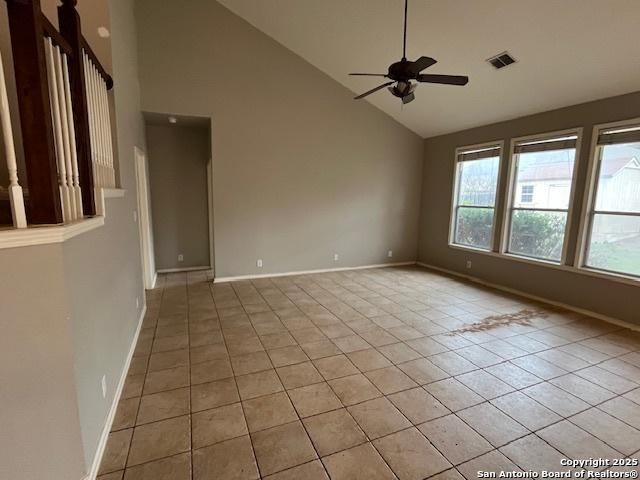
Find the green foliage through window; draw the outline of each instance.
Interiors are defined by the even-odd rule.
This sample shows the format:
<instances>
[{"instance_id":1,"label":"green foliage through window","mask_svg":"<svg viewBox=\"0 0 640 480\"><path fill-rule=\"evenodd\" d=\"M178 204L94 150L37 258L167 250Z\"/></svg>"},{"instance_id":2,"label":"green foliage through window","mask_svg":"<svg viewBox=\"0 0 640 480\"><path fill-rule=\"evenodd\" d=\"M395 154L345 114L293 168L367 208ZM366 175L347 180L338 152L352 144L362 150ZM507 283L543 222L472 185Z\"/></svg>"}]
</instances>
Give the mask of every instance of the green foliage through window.
<instances>
[{"instance_id":1,"label":"green foliage through window","mask_svg":"<svg viewBox=\"0 0 640 480\"><path fill-rule=\"evenodd\" d=\"M521 211L515 210L513 214L511 226L510 252L533 257L559 261L562 255L566 218L566 213L562 212L536 211Z\"/></svg>"},{"instance_id":2,"label":"green foliage through window","mask_svg":"<svg viewBox=\"0 0 640 480\"><path fill-rule=\"evenodd\" d=\"M491 249L491 244L493 216L494 212L492 208L466 208L462 206L458 209L456 229L455 242L460 244L472 246L480 248Z\"/></svg>"}]
</instances>

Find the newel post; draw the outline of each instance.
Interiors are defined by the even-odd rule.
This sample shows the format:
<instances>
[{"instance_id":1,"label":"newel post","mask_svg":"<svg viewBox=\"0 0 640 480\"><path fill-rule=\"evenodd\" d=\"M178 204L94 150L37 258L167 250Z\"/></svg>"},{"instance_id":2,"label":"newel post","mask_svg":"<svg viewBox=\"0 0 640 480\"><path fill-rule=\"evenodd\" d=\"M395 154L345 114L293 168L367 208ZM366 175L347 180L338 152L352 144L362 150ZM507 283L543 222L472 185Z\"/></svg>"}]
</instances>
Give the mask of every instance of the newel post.
<instances>
[{"instance_id":1,"label":"newel post","mask_svg":"<svg viewBox=\"0 0 640 480\"><path fill-rule=\"evenodd\" d=\"M82 195L83 214L91 216L96 214L96 208L94 192L94 182L92 168L89 123L83 56L83 40L80 17L75 8L78 0L62 0L62 5L58 7L58 19L60 32L70 45L73 53L69 60L69 75L75 132L79 179Z\"/></svg>"},{"instance_id":2,"label":"newel post","mask_svg":"<svg viewBox=\"0 0 640 480\"><path fill-rule=\"evenodd\" d=\"M28 221L32 224L57 224L63 222L56 158L44 46L44 34L40 4L40 0L6 0L17 91L21 126L29 192Z\"/></svg>"}]
</instances>

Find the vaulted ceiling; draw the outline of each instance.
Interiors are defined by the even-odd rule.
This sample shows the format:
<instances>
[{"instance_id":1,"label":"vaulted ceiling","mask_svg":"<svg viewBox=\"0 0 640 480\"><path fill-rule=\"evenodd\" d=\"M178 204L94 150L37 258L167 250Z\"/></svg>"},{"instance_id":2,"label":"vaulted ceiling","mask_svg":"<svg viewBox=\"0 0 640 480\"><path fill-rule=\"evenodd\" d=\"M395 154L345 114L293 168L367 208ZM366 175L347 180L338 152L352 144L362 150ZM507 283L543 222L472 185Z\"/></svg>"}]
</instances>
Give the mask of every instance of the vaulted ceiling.
<instances>
[{"instance_id":1,"label":"vaulted ceiling","mask_svg":"<svg viewBox=\"0 0 640 480\"><path fill-rule=\"evenodd\" d=\"M369 96L367 100L424 138L583 102L640 90L640 51L638 47L640 35L640 0L409 0L408 58L412 60L424 54L439 61L425 73L463 74L471 77L467 87L422 84L417 88L415 101L403 107L399 100L384 90ZM350 71L385 73L388 65L401 57L403 12L403 0L218 0L226 7L354 92L361 93L383 82L378 78L348 77ZM501 70L495 70L486 59L507 49L519 62Z\"/></svg>"}]
</instances>

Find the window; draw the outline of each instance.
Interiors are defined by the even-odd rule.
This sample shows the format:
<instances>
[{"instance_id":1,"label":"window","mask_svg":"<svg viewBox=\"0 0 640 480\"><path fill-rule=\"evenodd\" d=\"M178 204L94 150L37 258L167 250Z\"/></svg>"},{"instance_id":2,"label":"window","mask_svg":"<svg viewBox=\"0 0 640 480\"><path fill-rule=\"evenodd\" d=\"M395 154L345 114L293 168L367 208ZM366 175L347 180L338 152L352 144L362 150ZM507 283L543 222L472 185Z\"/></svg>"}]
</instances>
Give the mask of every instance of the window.
<instances>
[{"instance_id":1,"label":"window","mask_svg":"<svg viewBox=\"0 0 640 480\"><path fill-rule=\"evenodd\" d=\"M511 165L510 205L507 210L507 225L505 243L505 252L517 255L560 263L563 257L566 230L576 159L576 148L580 131L540 138L518 139L514 141Z\"/></svg>"},{"instance_id":2,"label":"window","mask_svg":"<svg viewBox=\"0 0 640 480\"><path fill-rule=\"evenodd\" d=\"M599 270L640 277L640 124L607 129L596 129L597 136L594 163L592 191L588 213L586 249L584 265Z\"/></svg>"},{"instance_id":3,"label":"window","mask_svg":"<svg viewBox=\"0 0 640 480\"><path fill-rule=\"evenodd\" d=\"M457 151L453 211L451 225L450 243L482 249L491 250L492 246L495 204L500 160L501 144L495 144L487 146L462 148Z\"/></svg>"},{"instance_id":4,"label":"window","mask_svg":"<svg viewBox=\"0 0 640 480\"><path fill-rule=\"evenodd\" d=\"M523 185L522 187L521 194L521 198L520 202L523 203L533 203L534 185Z\"/></svg>"}]
</instances>

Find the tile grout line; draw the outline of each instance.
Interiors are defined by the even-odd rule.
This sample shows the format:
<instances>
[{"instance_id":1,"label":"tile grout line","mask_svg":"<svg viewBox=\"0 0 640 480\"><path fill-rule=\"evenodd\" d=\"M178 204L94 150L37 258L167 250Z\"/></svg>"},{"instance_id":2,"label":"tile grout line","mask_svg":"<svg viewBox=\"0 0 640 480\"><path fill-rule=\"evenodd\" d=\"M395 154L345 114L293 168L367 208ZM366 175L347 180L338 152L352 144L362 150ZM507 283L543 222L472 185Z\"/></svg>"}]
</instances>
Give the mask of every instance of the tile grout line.
<instances>
[{"instance_id":1,"label":"tile grout line","mask_svg":"<svg viewBox=\"0 0 640 480\"><path fill-rule=\"evenodd\" d=\"M191 359L191 324L190 307L188 274L186 274L185 279L187 315L187 327L188 349L187 356L188 354L188 371L189 393L188 415L189 419L189 454L190 476L191 480L193 480L194 473L193 454L193 427L192 404L192 383L191 370L192 366Z\"/></svg>"}]
</instances>

